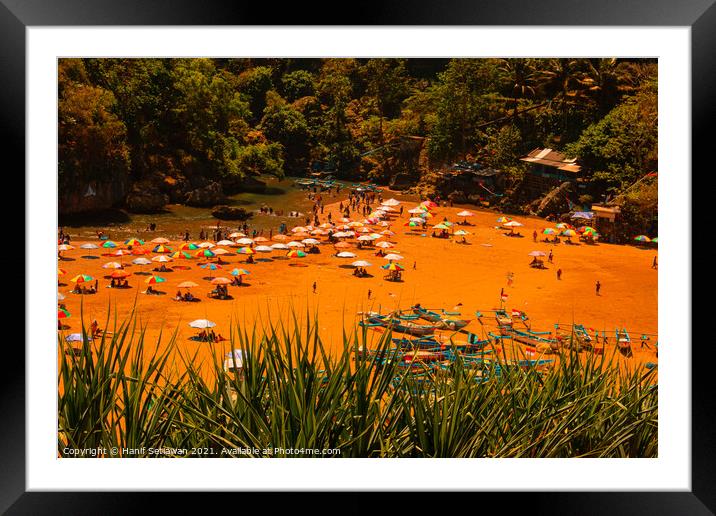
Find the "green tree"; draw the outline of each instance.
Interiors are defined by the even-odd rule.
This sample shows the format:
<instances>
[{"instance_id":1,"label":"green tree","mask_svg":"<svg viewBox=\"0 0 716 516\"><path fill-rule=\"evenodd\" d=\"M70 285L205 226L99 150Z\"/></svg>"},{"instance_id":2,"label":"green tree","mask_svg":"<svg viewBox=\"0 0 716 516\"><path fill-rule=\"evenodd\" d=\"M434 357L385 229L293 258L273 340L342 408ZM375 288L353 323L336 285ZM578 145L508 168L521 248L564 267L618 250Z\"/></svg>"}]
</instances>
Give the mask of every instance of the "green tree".
<instances>
[{"instance_id":1,"label":"green tree","mask_svg":"<svg viewBox=\"0 0 716 516\"><path fill-rule=\"evenodd\" d=\"M291 106L275 92L270 92L267 96L268 103L259 127L268 139L280 143L284 150L286 169L291 173L303 172L307 168L311 142L311 134L306 120L301 112Z\"/></svg>"},{"instance_id":2,"label":"green tree","mask_svg":"<svg viewBox=\"0 0 716 516\"><path fill-rule=\"evenodd\" d=\"M283 75L281 81L283 97L291 103L297 99L314 95L316 90L315 78L310 72L303 70L297 70Z\"/></svg>"},{"instance_id":3,"label":"green tree","mask_svg":"<svg viewBox=\"0 0 716 516\"><path fill-rule=\"evenodd\" d=\"M266 106L266 95L270 90L274 89L272 68L265 66L256 66L245 71L238 76L238 90L247 97L251 114L250 119L252 123L258 123Z\"/></svg>"}]
</instances>

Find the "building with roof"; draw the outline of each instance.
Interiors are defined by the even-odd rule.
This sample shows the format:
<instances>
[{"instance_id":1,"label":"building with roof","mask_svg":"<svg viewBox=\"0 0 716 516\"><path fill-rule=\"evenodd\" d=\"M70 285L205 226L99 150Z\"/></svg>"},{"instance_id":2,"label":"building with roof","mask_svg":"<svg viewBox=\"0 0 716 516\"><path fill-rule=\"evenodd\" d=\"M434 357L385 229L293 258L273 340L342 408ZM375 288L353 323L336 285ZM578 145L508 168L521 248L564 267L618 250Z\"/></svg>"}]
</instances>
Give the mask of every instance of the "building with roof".
<instances>
[{"instance_id":1,"label":"building with roof","mask_svg":"<svg viewBox=\"0 0 716 516\"><path fill-rule=\"evenodd\" d=\"M530 165L526 179L526 187L532 193L538 195L558 186L565 181L576 182L581 178L581 167L577 162L578 158L569 158L564 154L549 148L541 149L537 147L519 160Z\"/></svg>"}]
</instances>

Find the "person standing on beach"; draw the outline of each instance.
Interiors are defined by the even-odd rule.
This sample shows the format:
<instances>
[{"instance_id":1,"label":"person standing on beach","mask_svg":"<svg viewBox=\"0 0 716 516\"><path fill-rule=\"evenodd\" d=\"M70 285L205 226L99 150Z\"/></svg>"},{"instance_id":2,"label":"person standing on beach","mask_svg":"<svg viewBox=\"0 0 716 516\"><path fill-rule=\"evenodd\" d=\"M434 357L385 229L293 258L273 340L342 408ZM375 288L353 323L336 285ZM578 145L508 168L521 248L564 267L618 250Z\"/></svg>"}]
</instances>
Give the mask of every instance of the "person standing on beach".
<instances>
[{"instance_id":1,"label":"person standing on beach","mask_svg":"<svg viewBox=\"0 0 716 516\"><path fill-rule=\"evenodd\" d=\"M537 242L537 237L538 235L536 229L533 233L533 242Z\"/></svg>"},{"instance_id":2,"label":"person standing on beach","mask_svg":"<svg viewBox=\"0 0 716 516\"><path fill-rule=\"evenodd\" d=\"M368 293L368 297L369 301L371 298L372 292L369 288Z\"/></svg>"},{"instance_id":3,"label":"person standing on beach","mask_svg":"<svg viewBox=\"0 0 716 516\"><path fill-rule=\"evenodd\" d=\"M414 261L413 268L413 270L416 270L416 263L418 262Z\"/></svg>"},{"instance_id":4,"label":"person standing on beach","mask_svg":"<svg viewBox=\"0 0 716 516\"><path fill-rule=\"evenodd\" d=\"M317 283L314 281L312 286L313 290L314 295L316 292L317 287Z\"/></svg>"},{"instance_id":5,"label":"person standing on beach","mask_svg":"<svg viewBox=\"0 0 716 516\"><path fill-rule=\"evenodd\" d=\"M657 269L658 267L657 258L658 257L654 256L652 264L652 269Z\"/></svg>"},{"instance_id":6,"label":"person standing on beach","mask_svg":"<svg viewBox=\"0 0 716 516\"><path fill-rule=\"evenodd\" d=\"M557 273L557 279L560 280L561 280L562 270L560 269L562 268L558 269L556 275Z\"/></svg>"},{"instance_id":7,"label":"person standing on beach","mask_svg":"<svg viewBox=\"0 0 716 516\"><path fill-rule=\"evenodd\" d=\"M507 275L507 284L508 286L512 286L513 285L514 275L512 272L508 272Z\"/></svg>"},{"instance_id":8,"label":"person standing on beach","mask_svg":"<svg viewBox=\"0 0 716 516\"><path fill-rule=\"evenodd\" d=\"M601 284L599 280L597 280L596 283L595 287L596 289L596 295L600 295Z\"/></svg>"},{"instance_id":9,"label":"person standing on beach","mask_svg":"<svg viewBox=\"0 0 716 516\"><path fill-rule=\"evenodd\" d=\"M550 248L550 250L548 258L549 263L553 263L553 252Z\"/></svg>"}]
</instances>

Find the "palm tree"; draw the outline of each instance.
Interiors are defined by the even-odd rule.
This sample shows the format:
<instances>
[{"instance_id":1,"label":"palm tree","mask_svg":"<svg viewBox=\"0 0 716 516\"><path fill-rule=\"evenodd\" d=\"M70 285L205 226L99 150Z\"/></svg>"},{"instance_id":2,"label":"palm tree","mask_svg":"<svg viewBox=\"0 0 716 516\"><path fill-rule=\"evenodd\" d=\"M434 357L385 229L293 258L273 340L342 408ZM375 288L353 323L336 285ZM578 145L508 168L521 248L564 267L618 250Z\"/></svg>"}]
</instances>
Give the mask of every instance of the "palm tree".
<instances>
[{"instance_id":1,"label":"palm tree","mask_svg":"<svg viewBox=\"0 0 716 516\"><path fill-rule=\"evenodd\" d=\"M533 60L525 58L513 58L511 59L503 59L499 69L504 75L506 83L511 95L513 108L513 117L516 118L518 109L518 99L535 96L538 79L538 74L535 69Z\"/></svg>"}]
</instances>

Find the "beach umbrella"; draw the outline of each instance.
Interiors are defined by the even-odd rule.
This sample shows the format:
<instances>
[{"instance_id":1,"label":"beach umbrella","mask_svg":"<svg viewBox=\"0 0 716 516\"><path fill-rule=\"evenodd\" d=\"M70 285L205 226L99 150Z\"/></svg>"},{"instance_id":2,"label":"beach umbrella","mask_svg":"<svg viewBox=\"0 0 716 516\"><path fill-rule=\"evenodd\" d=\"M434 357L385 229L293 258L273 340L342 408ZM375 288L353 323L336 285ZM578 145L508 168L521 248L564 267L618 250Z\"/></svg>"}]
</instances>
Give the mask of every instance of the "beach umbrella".
<instances>
[{"instance_id":1,"label":"beach umbrella","mask_svg":"<svg viewBox=\"0 0 716 516\"><path fill-rule=\"evenodd\" d=\"M211 280L211 284L220 285L226 285L231 284L231 280L225 277L218 277Z\"/></svg>"},{"instance_id":2,"label":"beach umbrella","mask_svg":"<svg viewBox=\"0 0 716 516\"><path fill-rule=\"evenodd\" d=\"M191 288L200 286L196 283L191 281L186 281L177 285L179 289L180 288Z\"/></svg>"},{"instance_id":3,"label":"beach umbrella","mask_svg":"<svg viewBox=\"0 0 716 516\"><path fill-rule=\"evenodd\" d=\"M367 227L362 227L356 231L359 233L370 233L371 231L371 229Z\"/></svg>"},{"instance_id":4,"label":"beach umbrella","mask_svg":"<svg viewBox=\"0 0 716 516\"><path fill-rule=\"evenodd\" d=\"M122 270L114 270L110 275L111 278L116 279L121 279L130 276L130 273L126 271Z\"/></svg>"},{"instance_id":5,"label":"beach umbrella","mask_svg":"<svg viewBox=\"0 0 716 516\"><path fill-rule=\"evenodd\" d=\"M356 239L359 241L373 241L374 239L374 238L368 235L363 235L359 237Z\"/></svg>"},{"instance_id":6,"label":"beach umbrella","mask_svg":"<svg viewBox=\"0 0 716 516\"><path fill-rule=\"evenodd\" d=\"M85 338L89 341L93 340L91 336L86 334L84 337L82 333L73 333L71 334L66 336L65 338L66 342L82 342Z\"/></svg>"},{"instance_id":7,"label":"beach umbrella","mask_svg":"<svg viewBox=\"0 0 716 516\"><path fill-rule=\"evenodd\" d=\"M133 246L140 245L140 246L144 244L144 241L134 238L132 238L125 241L124 244L128 246Z\"/></svg>"},{"instance_id":8,"label":"beach umbrella","mask_svg":"<svg viewBox=\"0 0 716 516\"><path fill-rule=\"evenodd\" d=\"M211 271L224 268L222 266L214 263L207 263L199 266L201 268L207 269Z\"/></svg>"},{"instance_id":9,"label":"beach umbrella","mask_svg":"<svg viewBox=\"0 0 716 516\"><path fill-rule=\"evenodd\" d=\"M217 245L211 242L206 241L199 244L198 245L199 248L202 249L210 249L216 246L214 245Z\"/></svg>"},{"instance_id":10,"label":"beach umbrella","mask_svg":"<svg viewBox=\"0 0 716 516\"><path fill-rule=\"evenodd\" d=\"M171 254L170 253L170 257L174 259L193 259L193 258L191 254L185 251L177 251Z\"/></svg>"},{"instance_id":11,"label":"beach umbrella","mask_svg":"<svg viewBox=\"0 0 716 516\"><path fill-rule=\"evenodd\" d=\"M319 228L325 229L329 229L333 227L333 224L327 222L320 225L319 224Z\"/></svg>"},{"instance_id":12,"label":"beach umbrella","mask_svg":"<svg viewBox=\"0 0 716 516\"><path fill-rule=\"evenodd\" d=\"M377 247L386 248L390 248L395 247L395 244L385 241L383 241L376 244Z\"/></svg>"},{"instance_id":13,"label":"beach umbrella","mask_svg":"<svg viewBox=\"0 0 716 516\"><path fill-rule=\"evenodd\" d=\"M320 241L313 238L307 238L301 241L303 244L310 245L320 245L321 243Z\"/></svg>"},{"instance_id":14,"label":"beach umbrella","mask_svg":"<svg viewBox=\"0 0 716 516\"><path fill-rule=\"evenodd\" d=\"M512 219L508 217L504 216L502 216L497 219L497 221L498 223L503 224L511 221Z\"/></svg>"},{"instance_id":15,"label":"beach umbrella","mask_svg":"<svg viewBox=\"0 0 716 516\"><path fill-rule=\"evenodd\" d=\"M229 273L234 276L239 276L248 275L251 273L250 272L244 269L235 268Z\"/></svg>"},{"instance_id":16,"label":"beach umbrella","mask_svg":"<svg viewBox=\"0 0 716 516\"><path fill-rule=\"evenodd\" d=\"M93 243L87 243L80 246L81 249L98 249L99 247L99 246Z\"/></svg>"},{"instance_id":17,"label":"beach umbrella","mask_svg":"<svg viewBox=\"0 0 716 516\"><path fill-rule=\"evenodd\" d=\"M394 198L392 198L382 202L381 204L385 206L397 206L401 204L401 202Z\"/></svg>"},{"instance_id":18,"label":"beach umbrella","mask_svg":"<svg viewBox=\"0 0 716 516\"><path fill-rule=\"evenodd\" d=\"M57 299L60 301L64 300L66 298L63 294L58 292L57 295Z\"/></svg>"},{"instance_id":19,"label":"beach umbrella","mask_svg":"<svg viewBox=\"0 0 716 516\"><path fill-rule=\"evenodd\" d=\"M238 244L244 246L250 246L254 244L254 240L250 238L246 237L236 240L237 245Z\"/></svg>"},{"instance_id":20,"label":"beach umbrella","mask_svg":"<svg viewBox=\"0 0 716 516\"><path fill-rule=\"evenodd\" d=\"M165 279L159 276L152 275L145 280L145 283L152 285L164 282L166 281Z\"/></svg>"},{"instance_id":21,"label":"beach umbrella","mask_svg":"<svg viewBox=\"0 0 716 516\"><path fill-rule=\"evenodd\" d=\"M295 241L291 241L286 245L290 248L304 248L305 246L303 243Z\"/></svg>"},{"instance_id":22,"label":"beach umbrella","mask_svg":"<svg viewBox=\"0 0 716 516\"><path fill-rule=\"evenodd\" d=\"M287 257L290 258L303 258L307 256L305 252L300 250L301 249L293 249L287 253Z\"/></svg>"},{"instance_id":23,"label":"beach umbrella","mask_svg":"<svg viewBox=\"0 0 716 516\"><path fill-rule=\"evenodd\" d=\"M228 235L228 237L233 239L235 238L239 238L247 236L243 233L239 232L232 232L232 233Z\"/></svg>"},{"instance_id":24,"label":"beach umbrella","mask_svg":"<svg viewBox=\"0 0 716 516\"><path fill-rule=\"evenodd\" d=\"M392 253L384 256L383 258L390 261L397 261L402 260L405 258L403 256L393 253Z\"/></svg>"},{"instance_id":25,"label":"beach umbrella","mask_svg":"<svg viewBox=\"0 0 716 516\"><path fill-rule=\"evenodd\" d=\"M58 251L66 251L74 249L74 246L67 244L63 244L58 246Z\"/></svg>"},{"instance_id":26,"label":"beach umbrella","mask_svg":"<svg viewBox=\"0 0 716 516\"><path fill-rule=\"evenodd\" d=\"M343 249L352 247L351 244L350 244L346 242L340 242L333 245L335 246L333 247Z\"/></svg>"},{"instance_id":27,"label":"beach umbrella","mask_svg":"<svg viewBox=\"0 0 716 516\"><path fill-rule=\"evenodd\" d=\"M196 250L200 248L195 244L193 243L184 243L179 246L180 251L181 250Z\"/></svg>"},{"instance_id":28,"label":"beach umbrella","mask_svg":"<svg viewBox=\"0 0 716 516\"><path fill-rule=\"evenodd\" d=\"M647 243L651 241L651 240L648 236L644 235L639 235L633 238L635 239L632 239L639 242L643 242Z\"/></svg>"},{"instance_id":29,"label":"beach umbrella","mask_svg":"<svg viewBox=\"0 0 716 516\"><path fill-rule=\"evenodd\" d=\"M193 321L187 324L191 327L199 329L204 329L211 328L216 326L216 323L206 319L199 319Z\"/></svg>"},{"instance_id":30,"label":"beach umbrella","mask_svg":"<svg viewBox=\"0 0 716 516\"><path fill-rule=\"evenodd\" d=\"M474 216L474 213L468 210L464 210L462 211L457 213L457 216L464 217L469 217Z\"/></svg>"},{"instance_id":31,"label":"beach umbrella","mask_svg":"<svg viewBox=\"0 0 716 516\"><path fill-rule=\"evenodd\" d=\"M542 232L543 235L554 235L558 233L556 229L552 228L545 228Z\"/></svg>"},{"instance_id":32,"label":"beach umbrella","mask_svg":"<svg viewBox=\"0 0 716 516\"><path fill-rule=\"evenodd\" d=\"M405 268L399 264L391 262L391 263L381 266L382 269L393 271L397 270L401 271Z\"/></svg>"},{"instance_id":33,"label":"beach umbrella","mask_svg":"<svg viewBox=\"0 0 716 516\"><path fill-rule=\"evenodd\" d=\"M242 247L237 250L237 254L250 255L256 254L255 253L255 251L250 247Z\"/></svg>"},{"instance_id":34,"label":"beach umbrella","mask_svg":"<svg viewBox=\"0 0 716 516\"><path fill-rule=\"evenodd\" d=\"M151 243L160 244L167 244L171 242L167 239L162 237L158 237L151 240Z\"/></svg>"},{"instance_id":35,"label":"beach umbrella","mask_svg":"<svg viewBox=\"0 0 716 516\"><path fill-rule=\"evenodd\" d=\"M152 251L155 253L169 253L173 252L171 248L166 246L162 244L158 244L160 245L155 246Z\"/></svg>"},{"instance_id":36,"label":"beach umbrella","mask_svg":"<svg viewBox=\"0 0 716 516\"><path fill-rule=\"evenodd\" d=\"M64 269L58 267L57 271L58 276L62 276L67 274L67 271Z\"/></svg>"},{"instance_id":37,"label":"beach umbrella","mask_svg":"<svg viewBox=\"0 0 716 516\"><path fill-rule=\"evenodd\" d=\"M655 238L651 239L651 242L658 243L658 237L653 237Z\"/></svg>"},{"instance_id":38,"label":"beach umbrella","mask_svg":"<svg viewBox=\"0 0 716 516\"><path fill-rule=\"evenodd\" d=\"M160 255L151 259L151 261L153 261L157 262L164 263L168 262L173 261L172 258L164 255Z\"/></svg>"},{"instance_id":39,"label":"beach umbrella","mask_svg":"<svg viewBox=\"0 0 716 516\"><path fill-rule=\"evenodd\" d=\"M351 263L352 266L357 267L367 267L373 265L369 262L364 260L359 260Z\"/></svg>"},{"instance_id":40,"label":"beach umbrella","mask_svg":"<svg viewBox=\"0 0 716 516\"><path fill-rule=\"evenodd\" d=\"M357 255L351 252L349 252L343 251L345 252L340 252L336 254L337 257L342 258L353 258L357 257Z\"/></svg>"},{"instance_id":41,"label":"beach umbrella","mask_svg":"<svg viewBox=\"0 0 716 516\"><path fill-rule=\"evenodd\" d=\"M114 242L110 240L108 240L104 242L101 247L104 248L116 248L117 246L118 245Z\"/></svg>"},{"instance_id":42,"label":"beach umbrella","mask_svg":"<svg viewBox=\"0 0 716 516\"><path fill-rule=\"evenodd\" d=\"M272 237L273 240L278 241L285 241L290 239L291 238L286 235L280 234L277 234Z\"/></svg>"},{"instance_id":43,"label":"beach umbrella","mask_svg":"<svg viewBox=\"0 0 716 516\"><path fill-rule=\"evenodd\" d=\"M285 244L281 243L276 243L269 246L274 250L285 250L290 248Z\"/></svg>"},{"instance_id":44,"label":"beach umbrella","mask_svg":"<svg viewBox=\"0 0 716 516\"><path fill-rule=\"evenodd\" d=\"M524 225L523 224L517 221L511 220L503 224L506 227L511 227L509 228L517 227L521 227Z\"/></svg>"},{"instance_id":45,"label":"beach umbrella","mask_svg":"<svg viewBox=\"0 0 716 516\"><path fill-rule=\"evenodd\" d=\"M298 226L295 227L290 230L294 233L301 232L306 232L308 231L306 227Z\"/></svg>"},{"instance_id":46,"label":"beach umbrella","mask_svg":"<svg viewBox=\"0 0 716 516\"><path fill-rule=\"evenodd\" d=\"M270 240L264 237L260 236L254 239L254 243L260 243L267 242Z\"/></svg>"},{"instance_id":47,"label":"beach umbrella","mask_svg":"<svg viewBox=\"0 0 716 516\"><path fill-rule=\"evenodd\" d=\"M405 226L414 227L422 227L422 223L411 220L411 221L408 222L404 224Z\"/></svg>"},{"instance_id":48,"label":"beach umbrella","mask_svg":"<svg viewBox=\"0 0 716 516\"><path fill-rule=\"evenodd\" d=\"M222 240L218 242L217 241L217 245L222 246L234 246L236 245L235 242L234 242L230 240Z\"/></svg>"},{"instance_id":49,"label":"beach umbrella","mask_svg":"<svg viewBox=\"0 0 716 516\"><path fill-rule=\"evenodd\" d=\"M228 254L231 253L225 249L221 248L216 248L211 251L217 256Z\"/></svg>"},{"instance_id":50,"label":"beach umbrella","mask_svg":"<svg viewBox=\"0 0 716 516\"><path fill-rule=\"evenodd\" d=\"M425 220L419 217L413 217L409 219L409 222L414 222L418 224L422 224L424 221Z\"/></svg>"},{"instance_id":51,"label":"beach umbrella","mask_svg":"<svg viewBox=\"0 0 716 516\"><path fill-rule=\"evenodd\" d=\"M89 282L95 279L91 276L84 274L79 274L71 279L72 282L78 284Z\"/></svg>"},{"instance_id":52,"label":"beach umbrella","mask_svg":"<svg viewBox=\"0 0 716 516\"><path fill-rule=\"evenodd\" d=\"M385 236L387 237L394 236L395 234L393 231L389 230L386 229L386 230L380 232L380 234Z\"/></svg>"},{"instance_id":53,"label":"beach umbrella","mask_svg":"<svg viewBox=\"0 0 716 516\"><path fill-rule=\"evenodd\" d=\"M253 249L257 252L265 253L269 253L273 251L274 250L271 246L261 245Z\"/></svg>"},{"instance_id":54,"label":"beach umbrella","mask_svg":"<svg viewBox=\"0 0 716 516\"><path fill-rule=\"evenodd\" d=\"M457 236L464 236L470 234L470 232L461 229L459 230L454 232L454 235Z\"/></svg>"},{"instance_id":55,"label":"beach umbrella","mask_svg":"<svg viewBox=\"0 0 716 516\"><path fill-rule=\"evenodd\" d=\"M443 223L439 223L439 224L433 226L433 229L437 229L448 230L449 228L449 226L448 226Z\"/></svg>"},{"instance_id":56,"label":"beach umbrella","mask_svg":"<svg viewBox=\"0 0 716 516\"><path fill-rule=\"evenodd\" d=\"M58 308L58 319L60 319L69 318L71 315L69 311L63 308Z\"/></svg>"},{"instance_id":57,"label":"beach umbrella","mask_svg":"<svg viewBox=\"0 0 716 516\"><path fill-rule=\"evenodd\" d=\"M528 252L528 256L538 257L542 257L547 256L545 252L536 250L529 253Z\"/></svg>"},{"instance_id":58,"label":"beach umbrella","mask_svg":"<svg viewBox=\"0 0 716 516\"><path fill-rule=\"evenodd\" d=\"M357 221L352 221L348 223L347 222L346 226L351 227L361 227L365 225L361 222Z\"/></svg>"},{"instance_id":59,"label":"beach umbrella","mask_svg":"<svg viewBox=\"0 0 716 516\"><path fill-rule=\"evenodd\" d=\"M419 214L424 212L425 210L425 209L420 207L416 207L409 210L408 211L409 214Z\"/></svg>"},{"instance_id":60,"label":"beach umbrella","mask_svg":"<svg viewBox=\"0 0 716 516\"><path fill-rule=\"evenodd\" d=\"M150 251L145 249L141 247L134 247L131 252L132 255L143 255L150 254Z\"/></svg>"},{"instance_id":61,"label":"beach umbrella","mask_svg":"<svg viewBox=\"0 0 716 516\"><path fill-rule=\"evenodd\" d=\"M329 231L321 229L317 229L310 232L312 233L309 234L316 236L327 235Z\"/></svg>"},{"instance_id":62,"label":"beach umbrella","mask_svg":"<svg viewBox=\"0 0 716 516\"><path fill-rule=\"evenodd\" d=\"M115 269L121 268L123 267L122 264L121 264L117 262L106 262L102 267L106 269L114 268Z\"/></svg>"},{"instance_id":63,"label":"beach umbrella","mask_svg":"<svg viewBox=\"0 0 716 516\"><path fill-rule=\"evenodd\" d=\"M138 258L132 261L133 264L142 266L151 264L151 260L149 260L145 258Z\"/></svg>"},{"instance_id":64,"label":"beach umbrella","mask_svg":"<svg viewBox=\"0 0 716 516\"><path fill-rule=\"evenodd\" d=\"M566 229L560 233L564 236L568 237L572 237L577 235L576 231L575 231L572 229Z\"/></svg>"},{"instance_id":65,"label":"beach umbrella","mask_svg":"<svg viewBox=\"0 0 716 516\"><path fill-rule=\"evenodd\" d=\"M195 257L200 257L211 258L216 256L214 252L209 249L202 249L195 253Z\"/></svg>"},{"instance_id":66,"label":"beach umbrella","mask_svg":"<svg viewBox=\"0 0 716 516\"><path fill-rule=\"evenodd\" d=\"M436 208L439 206L435 202L428 200L421 202L422 205L427 207L430 208Z\"/></svg>"},{"instance_id":67,"label":"beach umbrella","mask_svg":"<svg viewBox=\"0 0 716 516\"><path fill-rule=\"evenodd\" d=\"M425 219L433 218L435 216L431 213L426 211L419 215L420 218Z\"/></svg>"}]
</instances>

